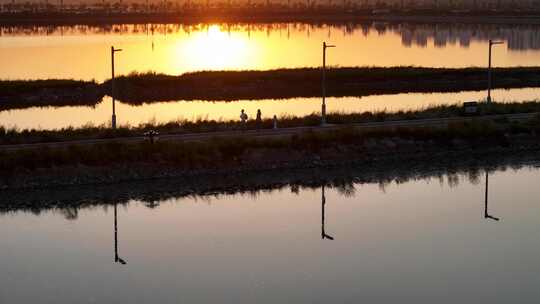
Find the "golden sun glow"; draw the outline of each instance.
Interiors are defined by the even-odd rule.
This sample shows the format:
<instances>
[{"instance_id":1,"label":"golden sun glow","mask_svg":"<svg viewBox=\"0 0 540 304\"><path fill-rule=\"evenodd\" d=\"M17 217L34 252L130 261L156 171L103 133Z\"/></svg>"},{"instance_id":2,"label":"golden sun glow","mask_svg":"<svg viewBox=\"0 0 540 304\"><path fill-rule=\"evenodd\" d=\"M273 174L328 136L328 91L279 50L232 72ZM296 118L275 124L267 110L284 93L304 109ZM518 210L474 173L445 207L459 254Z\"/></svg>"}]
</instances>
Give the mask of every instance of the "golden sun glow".
<instances>
[{"instance_id":1,"label":"golden sun glow","mask_svg":"<svg viewBox=\"0 0 540 304\"><path fill-rule=\"evenodd\" d=\"M178 42L173 50L176 54L176 64L181 65L188 61L196 70L246 69L252 66L255 56L255 47L245 36L237 32L228 32L217 25L210 25L207 29L193 34L192 36Z\"/></svg>"}]
</instances>

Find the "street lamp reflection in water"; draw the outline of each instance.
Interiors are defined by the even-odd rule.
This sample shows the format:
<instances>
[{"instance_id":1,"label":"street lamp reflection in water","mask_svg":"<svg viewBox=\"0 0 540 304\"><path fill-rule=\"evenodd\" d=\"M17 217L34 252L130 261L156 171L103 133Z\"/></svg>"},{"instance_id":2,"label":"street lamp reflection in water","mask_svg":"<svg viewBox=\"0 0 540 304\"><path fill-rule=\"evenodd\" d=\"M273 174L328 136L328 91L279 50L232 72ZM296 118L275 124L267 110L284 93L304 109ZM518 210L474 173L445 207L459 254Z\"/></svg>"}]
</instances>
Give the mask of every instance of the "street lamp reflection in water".
<instances>
[{"instance_id":1,"label":"street lamp reflection in water","mask_svg":"<svg viewBox=\"0 0 540 304\"><path fill-rule=\"evenodd\" d=\"M118 229L117 210L117 205L115 202L114 207L114 253L115 257L114 259L115 263L119 263L123 265L127 264L127 262L118 255Z\"/></svg>"},{"instance_id":2,"label":"street lamp reflection in water","mask_svg":"<svg viewBox=\"0 0 540 304\"><path fill-rule=\"evenodd\" d=\"M499 222L500 218L493 216L488 213L488 194L489 178L489 174L487 170L486 169L485 176L485 197L484 214L484 218L487 219L491 219Z\"/></svg>"},{"instance_id":3,"label":"street lamp reflection in water","mask_svg":"<svg viewBox=\"0 0 540 304\"><path fill-rule=\"evenodd\" d=\"M326 203L325 190L325 186L323 185L321 189L321 193L322 213L321 232L321 237L324 241L324 239L334 240L334 237L330 236L331 235L326 234L325 227L325 207Z\"/></svg>"}]
</instances>

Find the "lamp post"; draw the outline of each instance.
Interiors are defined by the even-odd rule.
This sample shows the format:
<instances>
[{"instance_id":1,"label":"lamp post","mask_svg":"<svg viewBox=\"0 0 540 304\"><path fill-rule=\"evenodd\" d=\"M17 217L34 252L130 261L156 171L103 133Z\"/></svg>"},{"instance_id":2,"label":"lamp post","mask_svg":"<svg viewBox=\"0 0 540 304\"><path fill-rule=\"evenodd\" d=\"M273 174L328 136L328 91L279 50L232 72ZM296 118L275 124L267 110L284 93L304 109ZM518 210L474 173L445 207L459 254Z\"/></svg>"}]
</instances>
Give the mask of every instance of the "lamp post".
<instances>
[{"instance_id":1,"label":"lamp post","mask_svg":"<svg viewBox=\"0 0 540 304\"><path fill-rule=\"evenodd\" d=\"M115 52L119 52L123 50L121 49L115 49L114 46L111 46L111 62L112 74L111 85L112 105L112 115L111 124L113 129L116 129L116 122L115 103L115 67L114 56Z\"/></svg>"},{"instance_id":2,"label":"lamp post","mask_svg":"<svg viewBox=\"0 0 540 304\"><path fill-rule=\"evenodd\" d=\"M489 46L488 65L488 91L487 102L490 103L491 101L491 96L492 78L491 64L492 52L492 46L498 44L502 44L505 42L501 41L494 41L490 39L489 42Z\"/></svg>"},{"instance_id":3,"label":"lamp post","mask_svg":"<svg viewBox=\"0 0 540 304\"><path fill-rule=\"evenodd\" d=\"M323 57L322 78L322 98L321 119L321 125L325 125L326 123L326 105L325 101L326 93L326 49L329 48L335 47L335 45L329 45L325 43L327 42L323 42Z\"/></svg>"}]
</instances>

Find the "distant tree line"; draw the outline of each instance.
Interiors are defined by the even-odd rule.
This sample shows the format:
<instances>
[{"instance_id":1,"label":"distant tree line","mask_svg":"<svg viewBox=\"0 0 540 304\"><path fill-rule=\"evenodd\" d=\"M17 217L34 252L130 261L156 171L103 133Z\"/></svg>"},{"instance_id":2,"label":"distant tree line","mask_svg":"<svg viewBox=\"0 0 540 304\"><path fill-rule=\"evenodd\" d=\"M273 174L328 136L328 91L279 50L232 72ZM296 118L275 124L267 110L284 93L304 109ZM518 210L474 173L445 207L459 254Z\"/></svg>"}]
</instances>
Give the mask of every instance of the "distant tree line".
<instances>
[{"instance_id":1,"label":"distant tree line","mask_svg":"<svg viewBox=\"0 0 540 304\"><path fill-rule=\"evenodd\" d=\"M531 12L540 10L540 0L527 0L523 1L513 0L178 0L174 1L168 0L124 0L104 1L42 0L31 1L25 0L5 0L0 2L0 11L16 13L27 12L52 12L83 13L102 12L125 13L154 13L158 12L167 13L179 12L191 9L267 9L326 10L371 10L370 13L379 14L394 12L410 12L416 10L428 10L436 12L449 12L460 13L480 11L487 12L500 12L521 10L525 12Z\"/></svg>"}]
</instances>

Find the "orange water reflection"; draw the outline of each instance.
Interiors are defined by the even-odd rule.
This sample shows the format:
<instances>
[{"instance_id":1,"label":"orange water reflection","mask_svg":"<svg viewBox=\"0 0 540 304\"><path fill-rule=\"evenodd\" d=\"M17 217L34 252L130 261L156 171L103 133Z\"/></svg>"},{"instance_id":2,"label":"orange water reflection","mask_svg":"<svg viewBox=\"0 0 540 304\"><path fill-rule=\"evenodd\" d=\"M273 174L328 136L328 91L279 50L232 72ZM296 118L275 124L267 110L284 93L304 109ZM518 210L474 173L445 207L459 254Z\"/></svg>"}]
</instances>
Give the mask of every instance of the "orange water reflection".
<instances>
[{"instance_id":1,"label":"orange water reflection","mask_svg":"<svg viewBox=\"0 0 540 304\"><path fill-rule=\"evenodd\" d=\"M126 50L117 56L117 73L126 74L132 71L144 72L150 70L170 74L178 74L197 70L289 68L320 65L322 40L330 41L338 46L329 53L328 61L330 65L353 66L389 66L402 65L458 67L469 66L485 66L487 59L486 39L491 38L503 39L508 44L494 48L493 65L501 66L536 65L540 58L540 27L524 27L477 25L346 24L340 25L282 24L206 24L188 25L167 24L163 25L116 25L108 27L65 27L42 30L38 27L30 29L0 29L0 78L70 78L103 80L110 77L110 45Z\"/></svg>"},{"instance_id":2,"label":"orange water reflection","mask_svg":"<svg viewBox=\"0 0 540 304\"><path fill-rule=\"evenodd\" d=\"M171 48L172 53L170 57L175 70L182 70L183 65L191 65L193 70L243 69L247 69L253 66L260 65L256 54L261 52L260 47L261 43L251 43L243 33L237 32L229 33L223 30L217 25L212 25L207 28L206 32L202 31L196 32L188 39L178 39L175 46Z\"/></svg>"}]
</instances>

